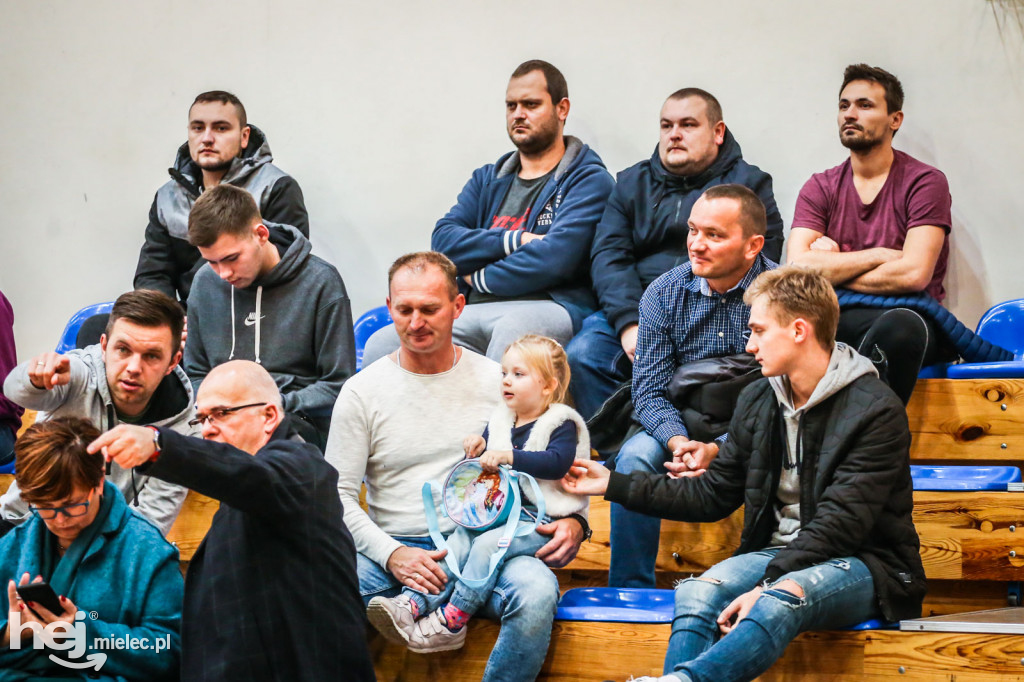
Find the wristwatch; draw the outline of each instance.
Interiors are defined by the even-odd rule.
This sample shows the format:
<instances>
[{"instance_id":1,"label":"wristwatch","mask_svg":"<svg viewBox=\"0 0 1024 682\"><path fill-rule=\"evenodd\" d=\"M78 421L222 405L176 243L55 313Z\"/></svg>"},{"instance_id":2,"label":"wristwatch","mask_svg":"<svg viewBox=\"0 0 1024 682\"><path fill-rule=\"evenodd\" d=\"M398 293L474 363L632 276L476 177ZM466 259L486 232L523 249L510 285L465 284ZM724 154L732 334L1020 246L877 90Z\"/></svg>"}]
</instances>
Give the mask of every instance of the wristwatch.
<instances>
[{"instance_id":1,"label":"wristwatch","mask_svg":"<svg viewBox=\"0 0 1024 682\"><path fill-rule=\"evenodd\" d=\"M162 443L160 431L155 427L151 425L147 425L153 432L153 440L154 452L148 461L155 462L162 450Z\"/></svg>"},{"instance_id":2,"label":"wristwatch","mask_svg":"<svg viewBox=\"0 0 1024 682\"><path fill-rule=\"evenodd\" d=\"M593 531L588 524L587 519L580 514L576 513L572 513L566 518L573 518L579 522L583 531L583 541L590 541L593 534Z\"/></svg>"}]
</instances>

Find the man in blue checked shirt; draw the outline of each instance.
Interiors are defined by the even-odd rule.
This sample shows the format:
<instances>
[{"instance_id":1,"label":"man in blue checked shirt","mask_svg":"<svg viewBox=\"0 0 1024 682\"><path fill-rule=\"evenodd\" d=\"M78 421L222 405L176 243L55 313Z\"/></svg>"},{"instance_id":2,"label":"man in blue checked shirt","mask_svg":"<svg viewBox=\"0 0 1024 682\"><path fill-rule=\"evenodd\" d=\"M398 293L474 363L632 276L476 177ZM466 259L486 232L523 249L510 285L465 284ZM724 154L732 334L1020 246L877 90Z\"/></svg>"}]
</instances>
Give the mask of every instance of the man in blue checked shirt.
<instances>
[{"instance_id":1,"label":"man in blue checked shirt","mask_svg":"<svg viewBox=\"0 0 1024 682\"><path fill-rule=\"evenodd\" d=\"M669 400L665 392L676 369L685 363L744 352L749 308L743 301L744 290L763 272L777 266L762 254L767 224L765 207L753 190L738 184L724 184L707 189L693 206L688 223L687 245L689 261L665 273L650 285L641 298L632 391L635 412L644 429L624 444L615 461L615 471L627 474L633 471L664 472L673 477L700 475L719 451L718 442L705 443L691 440L676 407ZM621 505L612 504L610 586L646 588L655 587L654 569L660 534L660 519L625 510Z\"/></svg>"}]
</instances>

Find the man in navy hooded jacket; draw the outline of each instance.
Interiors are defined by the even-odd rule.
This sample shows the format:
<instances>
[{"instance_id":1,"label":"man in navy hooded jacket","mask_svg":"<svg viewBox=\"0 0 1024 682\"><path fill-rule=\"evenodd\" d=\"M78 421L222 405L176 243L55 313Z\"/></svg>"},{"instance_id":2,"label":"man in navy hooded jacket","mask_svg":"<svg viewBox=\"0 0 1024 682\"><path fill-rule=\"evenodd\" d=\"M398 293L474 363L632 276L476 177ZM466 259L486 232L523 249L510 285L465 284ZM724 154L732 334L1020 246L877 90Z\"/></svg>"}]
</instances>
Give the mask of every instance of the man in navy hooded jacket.
<instances>
[{"instance_id":1,"label":"man in navy hooded jacket","mask_svg":"<svg viewBox=\"0 0 1024 682\"><path fill-rule=\"evenodd\" d=\"M771 261L779 262L783 243L783 222L774 199L771 176L743 160L741 148L724 123L720 104L714 96L700 88L684 88L670 95L660 111L660 143L651 157L621 172L593 238L591 274L601 309L585 321L582 331L567 349L572 373L572 393L578 410L588 420L619 385L631 377L639 320L638 307L644 289L659 276L687 260L688 221L692 207L704 191L711 186L736 183L754 190L767 210L767 230L763 252Z\"/></svg>"},{"instance_id":2,"label":"man in navy hooded jacket","mask_svg":"<svg viewBox=\"0 0 1024 682\"><path fill-rule=\"evenodd\" d=\"M507 131L517 150L475 171L459 195L455 206L435 225L430 247L448 256L457 266L461 289L468 303L454 327L454 342L499 361L507 345L525 333L538 333L567 344L596 307L589 275L589 254L595 228L614 182L598 155L575 137L562 135L570 106L566 82L559 70L545 61L533 60L521 64L512 74L506 94ZM365 346L364 365L397 349L399 342L392 326L375 334Z\"/></svg>"}]
</instances>

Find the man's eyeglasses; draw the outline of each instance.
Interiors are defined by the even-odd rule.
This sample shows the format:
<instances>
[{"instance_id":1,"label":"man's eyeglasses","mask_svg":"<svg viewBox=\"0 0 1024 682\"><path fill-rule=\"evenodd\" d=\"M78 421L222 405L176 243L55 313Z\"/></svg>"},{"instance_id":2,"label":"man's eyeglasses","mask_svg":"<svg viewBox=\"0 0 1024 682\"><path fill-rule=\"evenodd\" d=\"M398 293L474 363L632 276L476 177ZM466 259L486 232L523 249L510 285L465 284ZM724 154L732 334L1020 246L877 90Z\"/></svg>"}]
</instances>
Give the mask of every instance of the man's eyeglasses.
<instances>
[{"instance_id":1,"label":"man's eyeglasses","mask_svg":"<svg viewBox=\"0 0 1024 682\"><path fill-rule=\"evenodd\" d=\"M71 518L85 516L91 501L87 500L86 501L58 507L38 507L34 505L29 505L30 511L34 514L45 520L50 520L56 518L58 514L62 514L66 517Z\"/></svg>"},{"instance_id":2,"label":"man's eyeglasses","mask_svg":"<svg viewBox=\"0 0 1024 682\"><path fill-rule=\"evenodd\" d=\"M243 409L259 406L263 406L267 404L266 402L260 402L226 408L222 407L212 409L208 414L199 414L198 412L196 417L188 422L190 426L194 427L203 425L207 420L211 424L215 424L229 415Z\"/></svg>"}]
</instances>

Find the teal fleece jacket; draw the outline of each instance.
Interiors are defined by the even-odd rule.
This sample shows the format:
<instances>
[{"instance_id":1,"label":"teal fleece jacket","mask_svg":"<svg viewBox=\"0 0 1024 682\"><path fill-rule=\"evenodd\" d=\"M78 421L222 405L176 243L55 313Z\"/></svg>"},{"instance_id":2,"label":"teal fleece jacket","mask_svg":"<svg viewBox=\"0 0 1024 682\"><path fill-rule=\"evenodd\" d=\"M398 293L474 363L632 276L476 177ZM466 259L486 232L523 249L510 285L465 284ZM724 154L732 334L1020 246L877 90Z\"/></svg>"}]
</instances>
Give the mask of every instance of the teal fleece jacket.
<instances>
[{"instance_id":1,"label":"teal fleece jacket","mask_svg":"<svg viewBox=\"0 0 1024 682\"><path fill-rule=\"evenodd\" d=\"M152 681L177 680L180 661L180 624L184 584L179 568L178 550L166 541L151 522L129 508L119 490L109 482L105 482L100 513L57 562L55 538L37 515L0 539L0 577L6 590L7 580L16 579L27 571L32 577L42 575L59 595L67 597L87 616L83 619L87 649L79 659L70 659L73 651L35 650L29 640L18 649L0 648L0 680L78 680L87 679ZM95 638L132 638L149 641L149 649L94 649ZM100 668L75 669L55 663L48 655L81 664L90 656L102 654L106 657ZM170 648L155 652L157 639ZM7 617L1 614L0 628L7 629Z\"/></svg>"}]
</instances>

